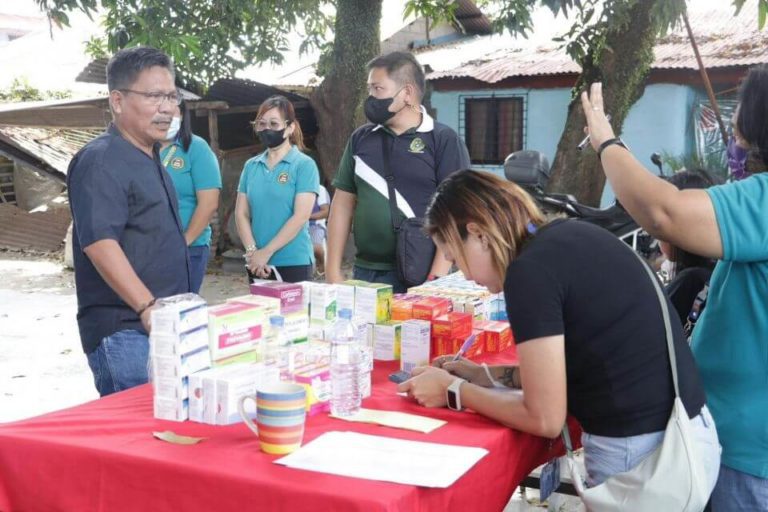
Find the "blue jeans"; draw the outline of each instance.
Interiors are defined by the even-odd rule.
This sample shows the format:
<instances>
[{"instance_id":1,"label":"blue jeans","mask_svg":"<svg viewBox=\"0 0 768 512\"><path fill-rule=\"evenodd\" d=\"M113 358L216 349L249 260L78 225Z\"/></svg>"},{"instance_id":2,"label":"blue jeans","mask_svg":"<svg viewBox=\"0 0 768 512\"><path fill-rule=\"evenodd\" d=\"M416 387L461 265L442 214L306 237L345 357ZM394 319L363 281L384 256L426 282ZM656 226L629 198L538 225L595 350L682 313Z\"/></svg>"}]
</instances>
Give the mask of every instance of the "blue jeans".
<instances>
[{"instance_id":1,"label":"blue jeans","mask_svg":"<svg viewBox=\"0 0 768 512\"><path fill-rule=\"evenodd\" d=\"M768 480L760 477L741 472L725 466L721 466L717 483L711 497L712 512L751 511L768 511Z\"/></svg>"},{"instance_id":2,"label":"blue jeans","mask_svg":"<svg viewBox=\"0 0 768 512\"><path fill-rule=\"evenodd\" d=\"M394 293L406 293L407 290L405 284L400 281L395 270L389 271L383 271L363 268L355 265L353 269L353 275L354 279L375 283L392 284Z\"/></svg>"},{"instance_id":3,"label":"blue jeans","mask_svg":"<svg viewBox=\"0 0 768 512\"><path fill-rule=\"evenodd\" d=\"M207 245L203 246L191 246L188 248L190 261L191 292L195 293L199 293L206 271L210 255L210 246Z\"/></svg>"},{"instance_id":4,"label":"blue jeans","mask_svg":"<svg viewBox=\"0 0 768 512\"><path fill-rule=\"evenodd\" d=\"M122 330L104 338L95 351L87 354L88 363L94 376L95 385L101 397L120 391L143 384L148 383L148 363L149 343L147 335L135 330Z\"/></svg>"},{"instance_id":5,"label":"blue jeans","mask_svg":"<svg viewBox=\"0 0 768 512\"><path fill-rule=\"evenodd\" d=\"M584 449L587 474L587 482L590 487L597 486L613 475L631 470L641 462L659 446L663 439L665 431L618 438L594 435L586 433L582 433L582 445ZM708 408L704 406L699 415L691 419L691 431L699 455L704 463L710 485L710 489L714 487L718 477L721 451L714 422Z\"/></svg>"}]
</instances>

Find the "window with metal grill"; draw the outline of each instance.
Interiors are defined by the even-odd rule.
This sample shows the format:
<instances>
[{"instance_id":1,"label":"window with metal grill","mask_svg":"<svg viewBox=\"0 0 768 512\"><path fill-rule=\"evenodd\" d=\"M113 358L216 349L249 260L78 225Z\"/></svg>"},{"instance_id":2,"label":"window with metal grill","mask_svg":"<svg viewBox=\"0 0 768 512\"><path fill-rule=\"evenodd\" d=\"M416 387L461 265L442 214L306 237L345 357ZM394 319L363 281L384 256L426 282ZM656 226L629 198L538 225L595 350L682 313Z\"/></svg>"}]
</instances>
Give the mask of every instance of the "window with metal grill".
<instances>
[{"instance_id":1,"label":"window with metal grill","mask_svg":"<svg viewBox=\"0 0 768 512\"><path fill-rule=\"evenodd\" d=\"M523 149L524 142L524 100L520 97L477 97L464 99L464 132L465 140L472 164L487 165L501 165L508 154Z\"/></svg>"}]
</instances>

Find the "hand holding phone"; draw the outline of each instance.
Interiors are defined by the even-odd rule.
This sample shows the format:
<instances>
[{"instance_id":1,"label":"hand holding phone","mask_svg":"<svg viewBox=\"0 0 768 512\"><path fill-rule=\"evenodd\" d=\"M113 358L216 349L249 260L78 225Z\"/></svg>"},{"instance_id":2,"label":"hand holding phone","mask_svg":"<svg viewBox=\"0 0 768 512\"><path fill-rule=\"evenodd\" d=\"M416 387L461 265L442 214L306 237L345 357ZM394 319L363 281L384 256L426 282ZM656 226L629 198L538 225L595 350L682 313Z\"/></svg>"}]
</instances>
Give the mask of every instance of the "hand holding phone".
<instances>
[{"instance_id":1,"label":"hand holding phone","mask_svg":"<svg viewBox=\"0 0 768 512\"><path fill-rule=\"evenodd\" d=\"M400 371L389 375L389 380L397 384L399 384L411 378L410 372L404 371Z\"/></svg>"}]
</instances>

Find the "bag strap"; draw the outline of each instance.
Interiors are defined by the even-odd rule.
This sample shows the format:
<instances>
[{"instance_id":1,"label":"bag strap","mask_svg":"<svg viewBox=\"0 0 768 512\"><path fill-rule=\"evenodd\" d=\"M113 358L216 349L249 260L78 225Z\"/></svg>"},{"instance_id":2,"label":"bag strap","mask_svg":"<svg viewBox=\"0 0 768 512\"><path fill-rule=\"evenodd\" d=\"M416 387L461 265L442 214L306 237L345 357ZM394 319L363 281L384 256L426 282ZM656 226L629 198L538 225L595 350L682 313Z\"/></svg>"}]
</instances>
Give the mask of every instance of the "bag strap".
<instances>
[{"instance_id":1,"label":"bag strap","mask_svg":"<svg viewBox=\"0 0 768 512\"><path fill-rule=\"evenodd\" d=\"M384 178L387 184L388 190L388 199L390 210L390 214L393 231L397 233L399 226L395 220L398 215L398 210L396 197L396 193L394 185L394 174L392 171L390 163L390 149L387 139L387 135L384 129L380 128L381 137L380 138L381 142L384 170Z\"/></svg>"},{"instance_id":2,"label":"bag strap","mask_svg":"<svg viewBox=\"0 0 768 512\"><path fill-rule=\"evenodd\" d=\"M654 272L642 257L628 246L625 247L638 259L645 270L653 284L660 305L665 328L665 332L668 355L671 367L672 380L676 398L680 397L675 351L669 311L664 293L658 281ZM562 436L568 456L572 458L572 446L567 421L563 427Z\"/></svg>"}]
</instances>

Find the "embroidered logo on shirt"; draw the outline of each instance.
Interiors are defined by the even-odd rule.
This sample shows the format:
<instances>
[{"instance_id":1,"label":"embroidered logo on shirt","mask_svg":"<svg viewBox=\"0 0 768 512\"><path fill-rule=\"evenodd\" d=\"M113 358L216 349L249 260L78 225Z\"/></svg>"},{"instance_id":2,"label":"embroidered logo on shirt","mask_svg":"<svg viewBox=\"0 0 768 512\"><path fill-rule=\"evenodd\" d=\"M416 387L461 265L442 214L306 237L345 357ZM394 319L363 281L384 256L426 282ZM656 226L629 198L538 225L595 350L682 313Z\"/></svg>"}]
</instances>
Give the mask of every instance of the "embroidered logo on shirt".
<instances>
[{"instance_id":1,"label":"embroidered logo on shirt","mask_svg":"<svg viewBox=\"0 0 768 512\"><path fill-rule=\"evenodd\" d=\"M277 182L281 184L284 184L288 183L289 177L288 173L287 172L283 172L279 174L277 178Z\"/></svg>"},{"instance_id":2,"label":"embroidered logo on shirt","mask_svg":"<svg viewBox=\"0 0 768 512\"><path fill-rule=\"evenodd\" d=\"M425 144L421 138L417 137L410 142L409 152L414 153L420 153L418 154L424 153Z\"/></svg>"},{"instance_id":3,"label":"embroidered logo on shirt","mask_svg":"<svg viewBox=\"0 0 768 512\"><path fill-rule=\"evenodd\" d=\"M182 169L183 168L185 164L184 159L180 157L176 157L171 160L170 165L173 169L178 170Z\"/></svg>"}]
</instances>

